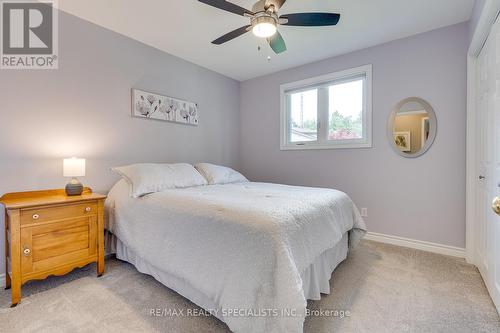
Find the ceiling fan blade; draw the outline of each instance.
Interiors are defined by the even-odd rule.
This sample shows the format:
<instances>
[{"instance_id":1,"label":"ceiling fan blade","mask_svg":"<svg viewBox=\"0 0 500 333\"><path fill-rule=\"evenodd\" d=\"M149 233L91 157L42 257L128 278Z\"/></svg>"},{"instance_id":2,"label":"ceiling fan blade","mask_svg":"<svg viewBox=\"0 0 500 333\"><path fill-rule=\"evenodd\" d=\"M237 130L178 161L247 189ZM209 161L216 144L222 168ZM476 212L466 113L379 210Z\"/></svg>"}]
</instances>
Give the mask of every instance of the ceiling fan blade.
<instances>
[{"instance_id":1,"label":"ceiling fan blade","mask_svg":"<svg viewBox=\"0 0 500 333\"><path fill-rule=\"evenodd\" d=\"M271 47L276 54L279 54L287 50L285 42L282 36L279 32L277 32L271 37L266 39Z\"/></svg>"},{"instance_id":2,"label":"ceiling fan blade","mask_svg":"<svg viewBox=\"0 0 500 333\"><path fill-rule=\"evenodd\" d=\"M339 22L340 18L340 14L332 13L295 13L293 14L288 14L280 16L280 20L287 20L287 22L281 25L298 26L328 26L335 25Z\"/></svg>"},{"instance_id":3,"label":"ceiling fan blade","mask_svg":"<svg viewBox=\"0 0 500 333\"><path fill-rule=\"evenodd\" d=\"M219 9L223 10L239 15L243 16L246 14L250 15L254 15L254 13L244 8L224 0L198 0L201 2Z\"/></svg>"},{"instance_id":4,"label":"ceiling fan blade","mask_svg":"<svg viewBox=\"0 0 500 333\"><path fill-rule=\"evenodd\" d=\"M266 11L271 5L274 5L275 9L275 11L279 10L283 5L286 1L287 0L266 0L264 9L265 7Z\"/></svg>"},{"instance_id":5,"label":"ceiling fan blade","mask_svg":"<svg viewBox=\"0 0 500 333\"><path fill-rule=\"evenodd\" d=\"M232 31L220 37L213 41L212 40L212 44L220 45L244 34L250 30L251 26L252 25L247 25Z\"/></svg>"}]
</instances>

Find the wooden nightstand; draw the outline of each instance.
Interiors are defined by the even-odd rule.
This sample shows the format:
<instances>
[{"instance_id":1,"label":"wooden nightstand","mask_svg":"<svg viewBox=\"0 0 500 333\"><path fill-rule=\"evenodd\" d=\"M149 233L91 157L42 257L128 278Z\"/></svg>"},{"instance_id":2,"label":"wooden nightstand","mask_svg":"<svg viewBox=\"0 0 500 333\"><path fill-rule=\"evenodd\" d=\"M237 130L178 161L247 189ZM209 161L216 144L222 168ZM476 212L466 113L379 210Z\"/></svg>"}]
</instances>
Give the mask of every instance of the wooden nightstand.
<instances>
[{"instance_id":1,"label":"wooden nightstand","mask_svg":"<svg viewBox=\"0 0 500 333\"><path fill-rule=\"evenodd\" d=\"M17 305L21 299L21 285L30 280L43 279L51 275L63 275L78 267L82 267L93 262L97 262L97 276L104 274L104 205L105 195L95 194L89 188L85 188L81 196L66 196L65 190L53 190L11 193L1 196L0 201L5 207L6 283L6 288L12 288L12 306Z\"/></svg>"}]
</instances>

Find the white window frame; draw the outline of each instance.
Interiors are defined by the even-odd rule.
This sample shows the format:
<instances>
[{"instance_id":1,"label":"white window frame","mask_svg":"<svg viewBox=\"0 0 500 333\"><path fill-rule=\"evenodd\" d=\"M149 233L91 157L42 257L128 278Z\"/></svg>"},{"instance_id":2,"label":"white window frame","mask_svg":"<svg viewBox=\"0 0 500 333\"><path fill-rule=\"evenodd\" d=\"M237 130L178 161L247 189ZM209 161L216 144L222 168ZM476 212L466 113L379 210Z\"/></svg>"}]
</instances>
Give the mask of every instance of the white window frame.
<instances>
[{"instance_id":1,"label":"white window frame","mask_svg":"<svg viewBox=\"0 0 500 333\"><path fill-rule=\"evenodd\" d=\"M330 149L372 148L372 64L362 66L307 79L281 85L280 88L280 150ZM335 140L328 140L328 112L322 112L319 110L328 110L328 87L336 83L354 81L361 77L365 77L364 83L363 96L364 102L362 114L363 124L363 139ZM287 93L291 91L308 90L318 88L318 113L317 118L318 126L317 141L290 142L290 129L291 125L290 110L288 110Z\"/></svg>"}]
</instances>

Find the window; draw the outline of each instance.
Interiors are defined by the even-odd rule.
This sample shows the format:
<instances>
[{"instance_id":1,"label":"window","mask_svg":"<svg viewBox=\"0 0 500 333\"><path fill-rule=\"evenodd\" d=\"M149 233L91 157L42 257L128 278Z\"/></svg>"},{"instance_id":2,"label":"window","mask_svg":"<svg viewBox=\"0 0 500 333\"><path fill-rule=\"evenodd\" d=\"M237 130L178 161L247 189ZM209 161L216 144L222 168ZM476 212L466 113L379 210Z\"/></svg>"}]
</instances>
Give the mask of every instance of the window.
<instances>
[{"instance_id":1,"label":"window","mask_svg":"<svg viewBox=\"0 0 500 333\"><path fill-rule=\"evenodd\" d=\"M361 67L287 84L281 86L281 150L308 149L361 148L372 147L371 86L372 65L367 65Z\"/></svg>"}]
</instances>

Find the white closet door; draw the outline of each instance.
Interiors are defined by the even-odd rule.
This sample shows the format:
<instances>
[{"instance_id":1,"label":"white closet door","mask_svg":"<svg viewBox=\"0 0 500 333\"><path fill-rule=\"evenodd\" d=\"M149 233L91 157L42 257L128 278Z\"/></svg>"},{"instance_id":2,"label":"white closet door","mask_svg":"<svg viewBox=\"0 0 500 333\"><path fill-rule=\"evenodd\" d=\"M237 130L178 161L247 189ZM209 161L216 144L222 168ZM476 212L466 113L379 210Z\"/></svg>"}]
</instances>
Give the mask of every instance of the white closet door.
<instances>
[{"instance_id":1,"label":"white closet door","mask_svg":"<svg viewBox=\"0 0 500 333\"><path fill-rule=\"evenodd\" d=\"M490 194L488 198L489 209L487 209L488 215L488 223L493 231L491 240L493 243L491 247L491 264L494 268L491 281L490 292L497 308L500 313L500 214L494 211L493 207L491 207L493 201L500 196L500 19L497 19L492 31L492 35L494 42L495 53L494 54L494 77L491 81L492 87L494 91L490 113L491 113L491 131L489 139L489 143L492 151L491 178L491 182L488 182L488 189Z\"/></svg>"},{"instance_id":2,"label":"white closet door","mask_svg":"<svg viewBox=\"0 0 500 333\"><path fill-rule=\"evenodd\" d=\"M500 194L500 65L500 21L496 21L484 47L479 56L476 65L476 99L477 127L476 132L477 138L476 156L478 175L478 184L476 197L478 210L477 219L477 226L476 253L478 260L477 264L497 309L500 310L500 216L493 211L491 204L494 198Z\"/></svg>"}]
</instances>

